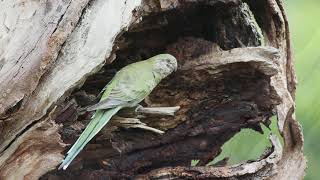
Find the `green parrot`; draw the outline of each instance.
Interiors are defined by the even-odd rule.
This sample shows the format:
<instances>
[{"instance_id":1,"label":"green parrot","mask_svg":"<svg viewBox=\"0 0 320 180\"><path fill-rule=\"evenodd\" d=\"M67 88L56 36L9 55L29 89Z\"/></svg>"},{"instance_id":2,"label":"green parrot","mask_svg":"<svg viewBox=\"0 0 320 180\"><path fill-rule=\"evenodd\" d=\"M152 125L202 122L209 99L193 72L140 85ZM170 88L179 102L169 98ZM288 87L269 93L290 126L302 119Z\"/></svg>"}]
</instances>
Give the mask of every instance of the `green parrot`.
<instances>
[{"instance_id":1,"label":"green parrot","mask_svg":"<svg viewBox=\"0 0 320 180\"><path fill-rule=\"evenodd\" d=\"M177 69L177 61L171 54L160 54L146 60L137 62L126 66L116 73L116 74L113 78L102 90L103 94L99 102L96 104L87 108L88 111L92 111L96 110L95 114L92 117L92 119L76 142L67 153L67 155L59 167L65 170L72 161L80 152L89 141L97 134L120 109L128 107L136 107L145 97L149 95L159 82Z\"/></svg>"}]
</instances>

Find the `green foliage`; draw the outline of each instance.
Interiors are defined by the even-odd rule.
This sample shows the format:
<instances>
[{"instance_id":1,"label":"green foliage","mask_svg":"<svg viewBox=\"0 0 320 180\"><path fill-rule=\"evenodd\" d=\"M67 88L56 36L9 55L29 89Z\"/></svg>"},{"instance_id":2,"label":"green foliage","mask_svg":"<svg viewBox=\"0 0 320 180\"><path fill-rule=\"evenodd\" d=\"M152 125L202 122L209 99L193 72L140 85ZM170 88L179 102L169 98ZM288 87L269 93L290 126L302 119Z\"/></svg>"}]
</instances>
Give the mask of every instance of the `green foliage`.
<instances>
[{"instance_id":1,"label":"green foliage","mask_svg":"<svg viewBox=\"0 0 320 180\"><path fill-rule=\"evenodd\" d=\"M277 130L277 127L275 118L272 119L272 124L270 125L271 131L267 128L264 126L262 126L264 133L265 134L261 134L253 130L249 129L245 129L241 130L241 132L236 134L233 138L224 144L222 148L222 153L213 161L208 164L209 165L214 164L222 160L227 157L229 158L228 163L228 165L230 165L242 162L248 160L254 160L260 157L260 156L267 147L271 147L271 144L268 138L269 138L270 133L274 134L280 137L280 135Z\"/></svg>"},{"instance_id":2,"label":"green foliage","mask_svg":"<svg viewBox=\"0 0 320 180\"><path fill-rule=\"evenodd\" d=\"M197 166L197 164L201 161L199 160L191 160L191 166Z\"/></svg>"},{"instance_id":3,"label":"green foliage","mask_svg":"<svg viewBox=\"0 0 320 180\"><path fill-rule=\"evenodd\" d=\"M320 130L320 111L318 110L320 103L320 97L318 94L320 91L320 54L318 45L320 45L320 26L319 22L320 16L320 0L287 0L285 3L288 16L293 44L296 69L298 78L297 99L296 98L297 106L297 118L302 124L304 132L305 144L305 151L308 161L308 167L305 179L307 180L320 179L320 175L319 171L320 167L320 157L318 154L320 151L320 145L319 141L320 133L319 128Z\"/></svg>"}]
</instances>

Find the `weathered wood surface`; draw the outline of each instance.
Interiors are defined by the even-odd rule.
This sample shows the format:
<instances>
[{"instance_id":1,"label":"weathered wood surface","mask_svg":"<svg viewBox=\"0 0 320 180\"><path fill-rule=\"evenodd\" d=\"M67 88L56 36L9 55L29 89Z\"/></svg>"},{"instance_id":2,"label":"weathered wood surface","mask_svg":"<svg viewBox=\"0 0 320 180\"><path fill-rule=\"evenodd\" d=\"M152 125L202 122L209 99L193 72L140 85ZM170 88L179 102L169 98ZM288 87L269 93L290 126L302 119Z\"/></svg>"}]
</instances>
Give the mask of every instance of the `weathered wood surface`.
<instances>
[{"instance_id":1,"label":"weathered wood surface","mask_svg":"<svg viewBox=\"0 0 320 180\"><path fill-rule=\"evenodd\" d=\"M291 52L288 24L281 0L246 1L234 0L191 1L161 0L130 1L120 0L74 0L70 1L0 1L0 99L0 179L32 179L71 178L94 179L110 177L119 178L135 177L139 179L196 178L210 179L215 178L244 178L299 179L303 177L306 164L302 151L303 139L301 128L294 115L295 108L294 97L296 83ZM147 106L181 106L175 117L146 116L140 120L149 126L165 131L163 135L137 129L124 129L115 121L106 127L85 149L66 172L54 170L62 159L66 145L75 141L90 118L90 113L83 113L80 109L94 102L100 90L110 79L116 70L129 63L163 52L169 52L177 57L180 69L163 82L143 103ZM268 124L275 110L278 116L278 126L285 142L283 148L275 136L270 137L273 147L256 161L221 167L209 167L203 166L219 154L221 146L242 128L251 128L261 132L260 123ZM189 167L190 159L200 159L200 167Z\"/></svg>"}]
</instances>

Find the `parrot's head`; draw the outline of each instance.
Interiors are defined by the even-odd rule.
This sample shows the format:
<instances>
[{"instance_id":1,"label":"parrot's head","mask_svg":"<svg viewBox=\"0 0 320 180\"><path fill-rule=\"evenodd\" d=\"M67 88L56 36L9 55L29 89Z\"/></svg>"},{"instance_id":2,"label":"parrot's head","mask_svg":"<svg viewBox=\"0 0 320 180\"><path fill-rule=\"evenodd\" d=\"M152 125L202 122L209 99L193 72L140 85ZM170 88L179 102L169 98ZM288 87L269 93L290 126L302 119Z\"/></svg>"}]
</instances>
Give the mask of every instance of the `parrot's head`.
<instances>
[{"instance_id":1,"label":"parrot's head","mask_svg":"<svg viewBox=\"0 0 320 180\"><path fill-rule=\"evenodd\" d=\"M153 57L152 58L154 62L154 70L161 78L165 78L166 77L173 72L177 70L178 64L177 66L177 61L175 57L169 54L160 54Z\"/></svg>"}]
</instances>

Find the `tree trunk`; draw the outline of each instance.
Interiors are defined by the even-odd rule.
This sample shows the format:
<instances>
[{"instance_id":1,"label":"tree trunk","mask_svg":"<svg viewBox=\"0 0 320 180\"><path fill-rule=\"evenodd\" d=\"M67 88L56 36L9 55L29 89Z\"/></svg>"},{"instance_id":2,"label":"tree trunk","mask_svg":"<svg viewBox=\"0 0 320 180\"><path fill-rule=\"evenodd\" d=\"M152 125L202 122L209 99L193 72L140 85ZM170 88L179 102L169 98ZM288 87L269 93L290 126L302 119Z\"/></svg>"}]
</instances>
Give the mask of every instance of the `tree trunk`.
<instances>
[{"instance_id":1,"label":"tree trunk","mask_svg":"<svg viewBox=\"0 0 320 180\"><path fill-rule=\"evenodd\" d=\"M0 2L0 106L0 179L99 179L104 178L131 179L303 179L306 161L303 155L303 137L301 127L295 118L295 96L296 82L291 50L288 24L281 0L129 0L82 0L18 1L7 0ZM164 52L174 55L178 59L179 70L163 81L142 104L150 107L167 106L181 106L175 116L157 116L147 115L140 119L143 123L166 132L162 135L136 128L128 128L115 120L106 126L85 148L66 171L58 171L57 167L63 158L68 144L73 144L90 119L91 113L82 113L81 108L95 102L100 91L120 68L130 63ZM259 159L229 166L204 166L222 152L220 147L243 128L251 128L261 132L260 123L268 125L272 115L277 115L278 127L284 142L283 147L276 135L269 136L273 147L267 150ZM199 166L190 167L191 159L200 159Z\"/></svg>"}]
</instances>

